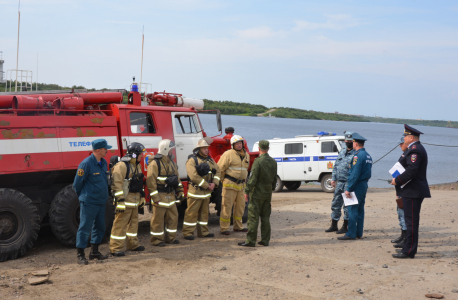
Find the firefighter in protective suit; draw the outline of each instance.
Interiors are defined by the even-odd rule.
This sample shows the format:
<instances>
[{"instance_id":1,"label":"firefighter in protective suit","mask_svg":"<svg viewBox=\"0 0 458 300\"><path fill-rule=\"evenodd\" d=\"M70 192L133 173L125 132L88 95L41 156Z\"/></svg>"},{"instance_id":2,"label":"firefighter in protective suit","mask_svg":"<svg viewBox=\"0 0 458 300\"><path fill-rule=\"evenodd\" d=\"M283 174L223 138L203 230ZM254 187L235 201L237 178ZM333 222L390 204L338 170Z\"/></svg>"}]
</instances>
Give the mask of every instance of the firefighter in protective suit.
<instances>
[{"instance_id":1,"label":"firefighter in protective suit","mask_svg":"<svg viewBox=\"0 0 458 300\"><path fill-rule=\"evenodd\" d=\"M114 198L116 211L115 219L113 223L110 239L110 251L113 256L125 256L124 249L125 240L127 239L127 250L136 251L145 251L144 246L140 246L137 238L138 224L138 211L143 209L145 201L143 180L144 176L142 172L140 162L146 149L141 143L133 143L127 147L127 154L113 167L112 174L112 183L111 187Z\"/></svg>"},{"instance_id":2,"label":"firefighter in protective suit","mask_svg":"<svg viewBox=\"0 0 458 300\"><path fill-rule=\"evenodd\" d=\"M194 240L194 231L197 225L197 233L198 237L214 237L214 234L209 232L208 226L209 203L212 191L217 187L220 181L220 171L218 166L214 160L209 156L209 147L212 141L211 138L204 138L199 140L196 147L193 151L193 154L189 156L186 167L188 178L187 208L185 213L182 232L185 239L190 240Z\"/></svg>"},{"instance_id":3,"label":"firefighter in protective suit","mask_svg":"<svg viewBox=\"0 0 458 300\"><path fill-rule=\"evenodd\" d=\"M221 235L229 235L230 220L232 209L233 211L233 230L237 232L247 232L248 230L244 227L243 229L242 218L245 208L244 190L250 161L250 157L244 146L244 141L242 137L238 135L233 135L230 141L232 149L227 151L223 154L218 162L218 165L221 171L221 178L223 178L222 200L220 218Z\"/></svg>"},{"instance_id":4,"label":"firefighter in protective suit","mask_svg":"<svg viewBox=\"0 0 458 300\"><path fill-rule=\"evenodd\" d=\"M175 143L168 139L163 139L158 146L158 153L153 157L148 157L148 165L146 182L151 199L152 209L152 217L150 225L151 241L152 245L161 247L165 246L165 242L178 245L179 241L175 239L177 230L178 220L178 213L176 205L180 204L183 197L183 187L178 175L178 166L173 162L172 157L171 150L176 148ZM178 193L177 198L175 193Z\"/></svg>"}]
</instances>

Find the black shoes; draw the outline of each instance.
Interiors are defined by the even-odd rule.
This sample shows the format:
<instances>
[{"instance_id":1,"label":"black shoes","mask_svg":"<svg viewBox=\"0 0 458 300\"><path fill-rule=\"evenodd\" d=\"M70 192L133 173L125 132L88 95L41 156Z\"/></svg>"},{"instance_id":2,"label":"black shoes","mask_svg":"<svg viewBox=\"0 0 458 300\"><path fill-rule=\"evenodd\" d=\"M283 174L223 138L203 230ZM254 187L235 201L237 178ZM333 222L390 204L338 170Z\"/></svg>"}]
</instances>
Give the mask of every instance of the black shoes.
<instances>
[{"instance_id":1,"label":"black shoes","mask_svg":"<svg viewBox=\"0 0 458 300\"><path fill-rule=\"evenodd\" d=\"M342 226L336 233L337 234L343 234L347 232L348 230L348 220L344 220L344 222Z\"/></svg>"},{"instance_id":2,"label":"black shoes","mask_svg":"<svg viewBox=\"0 0 458 300\"><path fill-rule=\"evenodd\" d=\"M223 235L228 235L231 233L228 231L224 231L220 233Z\"/></svg>"},{"instance_id":3,"label":"black shoes","mask_svg":"<svg viewBox=\"0 0 458 300\"><path fill-rule=\"evenodd\" d=\"M160 243L156 245L154 245L158 247L162 247L166 246L165 242L160 242Z\"/></svg>"},{"instance_id":4,"label":"black shoes","mask_svg":"<svg viewBox=\"0 0 458 300\"><path fill-rule=\"evenodd\" d=\"M101 254L98 249L99 244L93 244L92 247L91 251L89 255L89 259L91 260L96 259L100 260L104 260L108 258L108 256L106 255Z\"/></svg>"},{"instance_id":5,"label":"black shoes","mask_svg":"<svg viewBox=\"0 0 458 300\"><path fill-rule=\"evenodd\" d=\"M133 251L144 251L145 249L145 247L143 246L138 246L138 247L132 250Z\"/></svg>"},{"instance_id":6,"label":"black shoes","mask_svg":"<svg viewBox=\"0 0 458 300\"><path fill-rule=\"evenodd\" d=\"M179 244L180 243L179 240L175 239L171 244Z\"/></svg>"},{"instance_id":7,"label":"black shoes","mask_svg":"<svg viewBox=\"0 0 458 300\"><path fill-rule=\"evenodd\" d=\"M341 240L354 240L357 238L352 238L346 235L339 237L336 239Z\"/></svg>"},{"instance_id":8,"label":"black shoes","mask_svg":"<svg viewBox=\"0 0 458 300\"><path fill-rule=\"evenodd\" d=\"M247 228L243 228L243 229L238 230L240 229L235 229L232 231L237 232L248 232L248 229Z\"/></svg>"},{"instance_id":9,"label":"black shoes","mask_svg":"<svg viewBox=\"0 0 458 300\"><path fill-rule=\"evenodd\" d=\"M205 236L203 237L206 238L210 238L215 236L214 233L210 233Z\"/></svg>"},{"instance_id":10,"label":"black shoes","mask_svg":"<svg viewBox=\"0 0 458 300\"><path fill-rule=\"evenodd\" d=\"M83 248L77 248L77 262L78 264L87 265L88 263L88 262L85 257L84 250Z\"/></svg>"},{"instance_id":11,"label":"black shoes","mask_svg":"<svg viewBox=\"0 0 458 300\"><path fill-rule=\"evenodd\" d=\"M265 244L261 241L259 241L258 244L264 246L269 246L269 244Z\"/></svg>"},{"instance_id":12,"label":"black shoes","mask_svg":"<svg viewBox=\"0 0 458 300\"><path fill-rule=\"evenodd\" d=\"M395 248L403 248L405 244L406 239L405 238L398 243L392 246Z\"/></svg>"},{"instance_id":13,"label":"black shoes","mask_svg":"<svg viewBox=\"0 0 458 300\"><path fill-rule=\"evenodd\" d=\"M393 259L394 258L407 259L407 258L409 259L413 259L413 257L411 257L401 252L397 254L392 254Z\"/></svg>"},{"instance_id":14,"label":"black shoes","mask_svg":"<svg viewBox=\"0 0 458 300\"><path fill-rule=\"evenodd\" d=\"M116 251L118 252L111 253L112 256L119 257L125 256L125 252L123 251Z\"/></svg>"},{"instance_id":15,"label":"black shoes","mask_svg":"<svg viewBox=\"0 0 458 300\"><path fill-rule=\"evenodd\" d=\"M188 236L186 236L185 239L188 240L193 240L196 238L192 235Z\"/></svg>"},{"instance_id":16,"label":"black shoes","mask_svg":"<svg viewBox=\"0 0 458 300\"><path fill-rule=\"evenodd\" d=\"M337 225L338 221L333 219L332 218L332 222L330 228L329 227L326 231L325 229L325 232L331 232L338 231L338 227Z\"/></svg>"},{"instance_id":17,"label":"black shoes","mask_svg":"<svg viewBox=\"0 0 458 300\"><path fill-rule=\"evenodd\" d=\"M251 245L250 245L245 242L241 242L237 244L240 246L249 247L256 247Z\"/></svg>"},{"instance_id":18,"label":"black shoes","mask_svg":"<svg viewBox=\"0 0 458 300\"><path fill-rule=\"evenodd\" d=\"M401 236L400 236L397 238L393 240L391 240L391 243L395 243L395 244L399 243L405 239L406 235L406 230L402 230L401 232Z\"/></svg>"}]
</instances>

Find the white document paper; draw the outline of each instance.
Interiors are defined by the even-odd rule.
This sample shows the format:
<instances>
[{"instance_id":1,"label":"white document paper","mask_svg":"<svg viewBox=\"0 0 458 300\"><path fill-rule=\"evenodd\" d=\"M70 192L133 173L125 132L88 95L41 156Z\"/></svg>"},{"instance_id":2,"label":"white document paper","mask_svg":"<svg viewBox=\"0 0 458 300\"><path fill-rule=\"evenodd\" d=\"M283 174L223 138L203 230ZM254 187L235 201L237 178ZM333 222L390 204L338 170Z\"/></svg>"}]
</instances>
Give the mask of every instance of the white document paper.
<instances>
[{"instance_id":1,"label":"white document paper","mask_svg":"<svg viewBox=\"0 0 458 300\"><path fill-rule=\"evenodd\" d=\"M352 192L350 193L351 197L349 198L344 194L346 193L342 193L342 198L343 196L345 206L356 205L359 203L357 198L354 192Z\"/></svg>"},{"instance_id":2,"label":"white document paper","mask_svg":"<svg viewBox=\"0 0 458 300\"><path fill-rule=\"evenodd\" d=\"M404 173L405 172L405 168L398 162L389 170L390 175L394 178L395 178L400 175ZM404 188L410 181L409 179L409 181L401 186L401 188Z\"/></svg>"}]
</instances>

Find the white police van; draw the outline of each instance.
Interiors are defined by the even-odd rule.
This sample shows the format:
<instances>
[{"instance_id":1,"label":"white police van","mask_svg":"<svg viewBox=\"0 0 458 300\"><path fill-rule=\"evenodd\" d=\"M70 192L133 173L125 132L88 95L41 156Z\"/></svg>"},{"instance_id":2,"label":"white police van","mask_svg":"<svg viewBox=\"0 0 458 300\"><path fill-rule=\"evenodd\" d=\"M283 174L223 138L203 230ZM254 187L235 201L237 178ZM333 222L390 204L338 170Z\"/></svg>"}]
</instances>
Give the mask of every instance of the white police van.
<instances>
[{"instance_id":1,"label":"white police van","mask_svg":"<svg viewBox=\"0 0 458 300\"><path fill-rule=\"evenodd\" d=\"M344 136L336 136L335 133L319 132L318 135L303 135L292 138L284 139L276 138L269 140L270 146L269 155L277 161L277 184L275 192L281 191L285 185L288 190L294 190L298 189L303 181L308 182L320 182L323 191L331 193L336 189L331 185L332 177L332 171L339 152L345 145ZM258 142L253 145L253 151L259 151Z\"/></svg>"}]
</instances>

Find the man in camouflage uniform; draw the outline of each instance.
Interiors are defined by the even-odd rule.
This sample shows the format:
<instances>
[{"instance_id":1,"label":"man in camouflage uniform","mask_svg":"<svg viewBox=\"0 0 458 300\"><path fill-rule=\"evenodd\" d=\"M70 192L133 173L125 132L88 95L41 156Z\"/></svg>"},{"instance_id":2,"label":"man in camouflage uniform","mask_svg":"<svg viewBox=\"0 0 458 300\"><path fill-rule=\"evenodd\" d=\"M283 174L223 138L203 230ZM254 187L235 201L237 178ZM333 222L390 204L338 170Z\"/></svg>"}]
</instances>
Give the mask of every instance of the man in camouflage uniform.
<instances>
[{"instance_id":1,"label":"man in camouflage uniform","mask_svg":"<svg viewBox=\"0 0 458 300\"><path fill-rule=\"evenodd\" d=\"M248 196L250 199L248 209L248 230L247 237L245 242L238 243L239 246L245 246L254 247L256 243L259 218L261 219L261 241L257 243L264 246L268 246L269 244L271 233L270 221L271 209L271 203L272 191L276 188L277 165L276 161L268 155L269 146L269 142L265 140L261 140L259 143L259 149L260 155L254 162L252 166L250 178L245 189L245 201L248 201Z\"/></svg>"},{"instance_id":2,"label":"man in camouflage uniform","mask_svg":"<svg viewBox=\"0 0 458 300\"><path fill-rule=\"evenodd\" d=\"M348 221L349 217L348 213L348 209L345 205L343 208L344 214L344 223L339 231L337 224L341 216L341 210L344 203L342 195L345 191L349 174L349 166L353 157L355 150L353 150L352 133L346 131L345 136L346 149L342 149L339 154L335 162L332 174L332 186L335 187L334 195L331 206L332 211L331 216L331 226L324 232L332 232L336 231L337 234L342 234L348 232Z\"/></svg>"}]
</instances>

